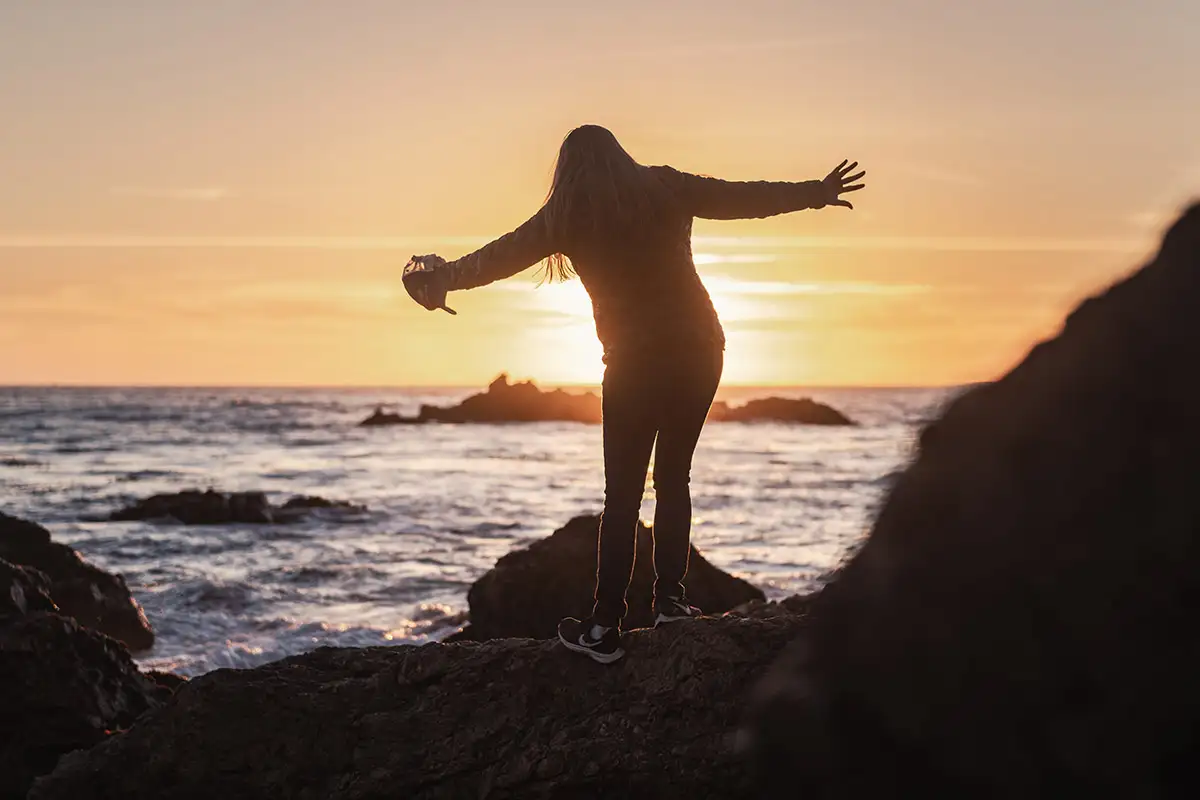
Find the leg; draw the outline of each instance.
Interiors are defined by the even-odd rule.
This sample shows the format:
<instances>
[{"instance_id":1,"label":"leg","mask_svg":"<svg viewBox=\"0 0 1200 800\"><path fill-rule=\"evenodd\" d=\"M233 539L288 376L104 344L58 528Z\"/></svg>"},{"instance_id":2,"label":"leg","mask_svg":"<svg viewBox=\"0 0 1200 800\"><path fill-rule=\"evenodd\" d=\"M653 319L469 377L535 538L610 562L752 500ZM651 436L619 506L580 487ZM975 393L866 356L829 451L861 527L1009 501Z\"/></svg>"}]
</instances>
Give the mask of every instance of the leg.
<instances>
[{"instance_id":1,"label":"leg","mask_svg":"<svg viewBox=\"0 0 1200 800\"><path fill-rule=\"evenodd\" d=\"M655 598L685 598L683 581L686 574L690 552L690 528L692 512L689 487L692 458L723 371L723 351L700 353L685 360L681 359L670 372L670 391L665 392L655 459L654 482L656 497L654 536Z\"/></svg>"},{"instance_id":2,"label":"leg","mask_svg":"<svg viewBox=\"0 0 1200 800\"><path fill-rule=\"evenodd\" d=\"M618 362L606 368L602 390L605 499L599 534L593 616L595 623L614 628L627 613L626 595L636 558L636 534L647 471L656 433L656 421L653 405L647 401L647 386L641 370L634 363Z\"/></svg>"}]
</instances>

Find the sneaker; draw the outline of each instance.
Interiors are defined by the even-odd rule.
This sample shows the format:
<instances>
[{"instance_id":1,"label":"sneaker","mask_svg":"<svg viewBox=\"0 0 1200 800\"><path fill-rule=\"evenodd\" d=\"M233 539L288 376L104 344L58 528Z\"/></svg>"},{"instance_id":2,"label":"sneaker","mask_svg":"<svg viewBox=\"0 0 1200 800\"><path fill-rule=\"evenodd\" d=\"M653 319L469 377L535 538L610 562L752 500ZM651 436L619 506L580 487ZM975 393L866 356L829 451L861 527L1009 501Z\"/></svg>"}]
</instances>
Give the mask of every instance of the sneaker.
<instances>
[{"instance_id":1,"label":"sneaker","mask_svg":"<svg viewBox=\"0 0 1200 800\"><path fill-rule=\"evenodd\" d=\"M665 598L655 603L656 616L654 626L686 619L696 618L702 615L700 609L690 605L684 600L679 598Z\"/></svg>"},{"instance_id":2,"label":"sneaker","mask_svg":"<svg viewBox=\"0 0 1200 800\"><path fill-rule=\"evenodd\" d=\"M618 627L605 627L594 624L591 619L581 621L574 618L566 618L559 623L558 634L560 642L569 650L585 654L599 663L610 664L622 658L625 652L621 646L620 633Z\"/></svg>"}]
</instances>

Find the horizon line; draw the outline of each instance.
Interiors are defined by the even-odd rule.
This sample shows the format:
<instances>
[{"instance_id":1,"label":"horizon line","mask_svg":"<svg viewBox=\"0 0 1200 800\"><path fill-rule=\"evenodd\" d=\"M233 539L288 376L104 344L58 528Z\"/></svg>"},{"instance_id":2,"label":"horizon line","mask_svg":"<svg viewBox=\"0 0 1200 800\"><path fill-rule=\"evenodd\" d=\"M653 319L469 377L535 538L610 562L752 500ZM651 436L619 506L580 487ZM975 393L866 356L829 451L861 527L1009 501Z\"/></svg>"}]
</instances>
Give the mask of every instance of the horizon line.
<instances>
[{"instance_id":1,"label":"horizon line","mask_svg":"<svg viewBox=\"0 0 1200 800\"><path fill-rule=\"evenodd\" d=\"M294 384L174 383L86 383L64 382L42 383L9 383L0 381L0 390L26 389L31 390L142 390L165 389L188 390L261 390L354 391L435 390L485 390L490 383L454 384L318 384L298 383ZM807 383L722 383L718 389L807 389L830 390L933 390L962 388L989 382L977 380L943 383L899 384ZM509 375L509 383L532 382L542 387L556 388L601 389L601 383L553 382Z\"/></svg>"}]
</instances>

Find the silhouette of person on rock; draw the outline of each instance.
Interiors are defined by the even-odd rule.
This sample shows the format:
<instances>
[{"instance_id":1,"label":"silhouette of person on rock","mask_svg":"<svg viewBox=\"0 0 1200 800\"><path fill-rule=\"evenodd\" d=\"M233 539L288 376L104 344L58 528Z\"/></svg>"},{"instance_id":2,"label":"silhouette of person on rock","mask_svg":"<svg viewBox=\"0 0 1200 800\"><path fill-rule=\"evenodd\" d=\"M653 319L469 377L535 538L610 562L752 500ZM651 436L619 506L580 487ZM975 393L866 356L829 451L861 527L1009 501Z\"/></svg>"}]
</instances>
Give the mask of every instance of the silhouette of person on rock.
<instances>
[{"instance_id":1,"label":"silhouette of person on rock","mask_svg":"<svg viewBox=\"0 0 1200 800\"><path fill-rule=\"evenodd\" d=\"M693 453L722 375L725 337L715 309L692 261L691 240L693 218L718 219L763 218L799 210L852 206L842 195L864 188L856 163L843 162L822 180L733 182L689 174L667 166L644 166L633 159L606 128L586 124L571 131L561 144L549 193L542 207L516 230L450 263L435 255L414 256L405 269L405 285L412 297L428 310L446 309L447 293L479 287L516 274L544 260L547 278L565 280L577 274L592 299L597 334L603 346L605 369L602 386L605 496L600 528L593 612L589 619L566 618L559 624L559 638L567 648L608 664L623 657L619 626L627 611L626 594L633 570L637 525L651 451L655 451L654 598L655 625L695 617L701 612L688 603L684 582L690 551L691 504L689 478Z\"/></svg>"}]
</instances>

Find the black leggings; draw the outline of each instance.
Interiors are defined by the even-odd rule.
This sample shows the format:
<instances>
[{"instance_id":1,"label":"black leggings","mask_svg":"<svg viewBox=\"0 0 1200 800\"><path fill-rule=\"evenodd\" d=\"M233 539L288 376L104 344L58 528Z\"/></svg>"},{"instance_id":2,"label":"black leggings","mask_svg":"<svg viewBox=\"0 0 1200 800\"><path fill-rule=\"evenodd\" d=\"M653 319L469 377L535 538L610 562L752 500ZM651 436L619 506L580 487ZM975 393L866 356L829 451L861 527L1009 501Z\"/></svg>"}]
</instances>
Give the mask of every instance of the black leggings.
<instances>
[{"instance_id":1,"label":"black leggings","mask_svg":"<svg viewBox=\"0 0 1200 800\"><path fill-rule=\"evenodd\" d=\"M602 386L605 499L599 534L594 620L605 626L616 626L628 610L625 597L634 567L637 524L651 453L655 449L654 484L656 496L653 531L654 537L655 598L684 598L683 580L687 570L690 550L691 501L688 482L693 454L723 371L723 350L718 346L684 352L664 353L645 352L608 360Z\"/></svg>"}]
</instances>

